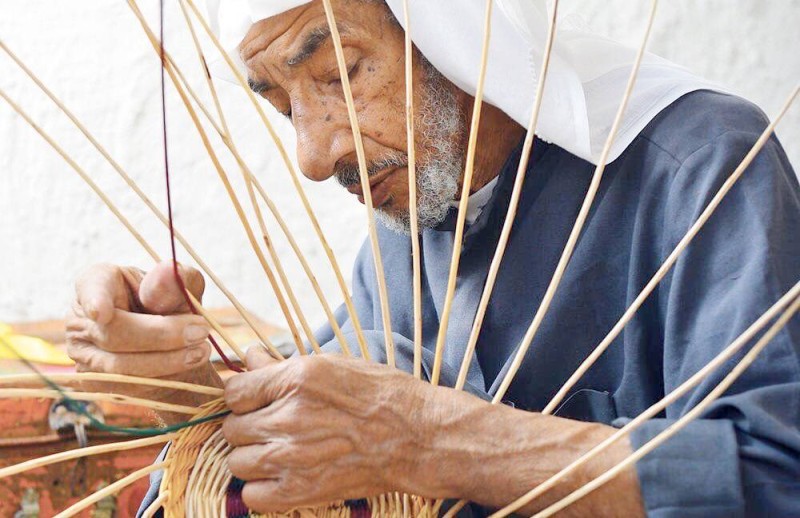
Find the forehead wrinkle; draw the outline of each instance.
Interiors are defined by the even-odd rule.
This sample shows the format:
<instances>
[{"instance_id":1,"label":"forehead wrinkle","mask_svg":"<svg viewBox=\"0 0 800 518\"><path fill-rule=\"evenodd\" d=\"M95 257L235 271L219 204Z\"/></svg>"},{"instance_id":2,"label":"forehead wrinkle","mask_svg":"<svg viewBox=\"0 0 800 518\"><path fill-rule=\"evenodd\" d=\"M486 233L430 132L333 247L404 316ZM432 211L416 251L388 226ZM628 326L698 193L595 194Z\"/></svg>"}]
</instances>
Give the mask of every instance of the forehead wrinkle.
<instances>
[{"instance_id":1,"label":"forehead wrinkle","mask_svg":"<svg viewBox=\"0 0 800 518\"><path fill-rule=\"evenodd\" d=\"M253 70L262 69L265 73L269 60L264 54L277 42L291 32L296 25L298 20L312 8L313 4L309 4L283 14L269 19L258 22L251 28L244 40L239 46L239 54L248 69ZM257 83L269 84L267 81L252 80ZM252 36L252 31L258 31Z\"/></svg>"},{"instance_id":2,"label":"forehead wrinkle","mask_svg":"<svg viewBox=\"0 0 800 518\"><path fill-rule=\"evenodd\" d=\"M307 61L330 39L331 35L330 27L326 22L310 30L303 39L299 49L288 54L292 56L285 61L289 67L295 67ZM337 29L340 34L344 36L349 33L348 25L337 22Z\"/></svg>"}]
</instances>

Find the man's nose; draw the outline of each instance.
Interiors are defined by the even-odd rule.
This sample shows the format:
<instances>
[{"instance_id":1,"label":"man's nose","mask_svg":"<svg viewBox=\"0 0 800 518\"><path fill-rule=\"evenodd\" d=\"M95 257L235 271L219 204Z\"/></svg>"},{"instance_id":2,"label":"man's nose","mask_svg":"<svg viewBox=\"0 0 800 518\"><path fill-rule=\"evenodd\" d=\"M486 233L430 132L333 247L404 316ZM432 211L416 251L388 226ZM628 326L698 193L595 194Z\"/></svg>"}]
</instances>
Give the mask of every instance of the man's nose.
<instances>
[{"instance_id":1,"label":"man's nose","mask_svg":"<svg viewBox=\"0 0 800 518\"><path fill-rule=\"evenodd\" d=\"M338 160L352 151L352 136L349 125L341 125L341 118L316 108L306 109L294 109L294 124L297 135L297 154L299 166L304 175L314 181L323 181L331 177L335 171L335 166Z\"/></svg>"}]
</instances>

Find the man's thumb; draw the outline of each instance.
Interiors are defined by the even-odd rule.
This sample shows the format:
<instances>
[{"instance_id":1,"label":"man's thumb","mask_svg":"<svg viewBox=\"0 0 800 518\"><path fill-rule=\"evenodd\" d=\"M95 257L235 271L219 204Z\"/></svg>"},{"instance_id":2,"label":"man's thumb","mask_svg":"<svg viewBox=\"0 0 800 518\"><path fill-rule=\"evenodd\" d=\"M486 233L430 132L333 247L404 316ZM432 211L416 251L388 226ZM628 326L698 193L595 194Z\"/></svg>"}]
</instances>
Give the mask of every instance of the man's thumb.
<instances>
[{"instance_id":1,"label":"man's thumb","mask_svg":"<svg viewBox=\"0 0 800 518\"><path fill-rule=\"evenodd\" d=\"M175 278L172 261L165 261L160 263L143 277L139 290L139 299L146 311L153 314L166 315L182 313L188 313L190 310L184 294ZM194 268L178 265L178 271L186 288L197 300L201 300L204 291L205 283L203 276Z\"/></svg>"},{"instance_id":2,"label":"man's thumb","mask_svg":"<svg viewBox=\"0 0 800 518\"><path fill-rule=\"evenodd\" d=\"M247 350L246 357L246 364L249 371L256 370L267 366L276 362L276 359L272 357L270 353L261 345L254 345Z\"/></svg>"}]
</instances>

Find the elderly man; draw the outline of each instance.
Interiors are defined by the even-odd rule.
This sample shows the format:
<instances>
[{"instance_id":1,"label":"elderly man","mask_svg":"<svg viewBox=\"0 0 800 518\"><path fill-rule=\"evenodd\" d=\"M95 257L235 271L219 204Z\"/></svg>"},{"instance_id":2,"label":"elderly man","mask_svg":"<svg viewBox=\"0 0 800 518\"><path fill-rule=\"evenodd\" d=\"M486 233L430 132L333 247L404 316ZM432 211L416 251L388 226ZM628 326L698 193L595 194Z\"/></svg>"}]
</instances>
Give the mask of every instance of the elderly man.
<instances>
[{"instance_id":1,"label":"elderly man","mask_svg":"<svg viewBox=\"0 0 800 518\"><path fill-rule=\"evenodd\" d=\"M680 73L642 76L658 99L636 98L591 215L552 308L503 405L489 404L544 293L593 173L594 147L569 136L546 98L542 126L553 138L535 141L515 226L468 378L468 394L452 387L508 204L524 136L517 100L499 94L514 86L515 70L491 70L481 124L455 303L457 313L449 328L440 389L387 366L332 354L277 362L260 352L249 354L250 372L233 377L224 388L233 415L225 420L224 435L235 448L229 459L232 472L245 481L243 499L255 511L276 511L393 491L476 502L464 512L479 515L506 504L554 474L697 371L800 279L800 188L778 142L772 139L659 289L553 417L537 413L611 327L756 140L767 121L753 105L689 81ZM787 516L800 514L800 323L796 318L721 400L701 418L637 465L566 511L577 516ZM380 231L399 366L410 369L413 330L403 67L403 31L393 15L397 1L336 0L336 10L370 170L372 195L382 223ZM79 280L74 318L69 323L70 353L82 370L108 371L222 385L208 361L207 328L202 319L188 314L166 264L146 274L134 268L96 266ZM238 48L252 88L295 124L299 163L305 176L321 182L332 177L361 199L355 150L323 4L285 1L291 8L257 16ZM425 369L429 372L453 244L454 209L465 160L468 115L474 102L457 64L445 61L430 35L417 38L416 82L420 221L422 226ZM599 475L677 419L712 389L724 373L717 373L628 439L608 450L523 511L531 513ZM355 265L352 297L376 359L381 360L383 333L371 250L365 245ZM603 132L598 90L617 92L624 78L611 68L585 85L589 130ZM195 270L185 269L187 285L199 298L204 284ZM339 347L328 327L317 336L329 351ZM462 3L466 19L482 2ZM352 325L341 311L341 323L352 338Z\"/></svg>"}]
</instances>

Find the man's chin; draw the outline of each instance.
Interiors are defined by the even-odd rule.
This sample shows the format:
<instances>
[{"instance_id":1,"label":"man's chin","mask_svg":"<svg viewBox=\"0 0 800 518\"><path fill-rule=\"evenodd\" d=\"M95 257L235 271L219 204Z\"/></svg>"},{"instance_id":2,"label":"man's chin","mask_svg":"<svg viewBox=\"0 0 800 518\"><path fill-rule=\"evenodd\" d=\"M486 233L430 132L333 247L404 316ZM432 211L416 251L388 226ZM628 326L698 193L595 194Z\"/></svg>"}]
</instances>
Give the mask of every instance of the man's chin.
<instances>
[{"instance_id":1,"label":"man's chin","mask_svg":"<svg viewBox=\"0 0 800 518\"><path fill-rule=\"evenodd\" d=\"M376 210L375 213L376 218L383 226L392 231L399 234L409 236L411 235L410 225L408 213L399 211L390 210L388 211L381 207Z\"/></svg>"}]
</instances>

